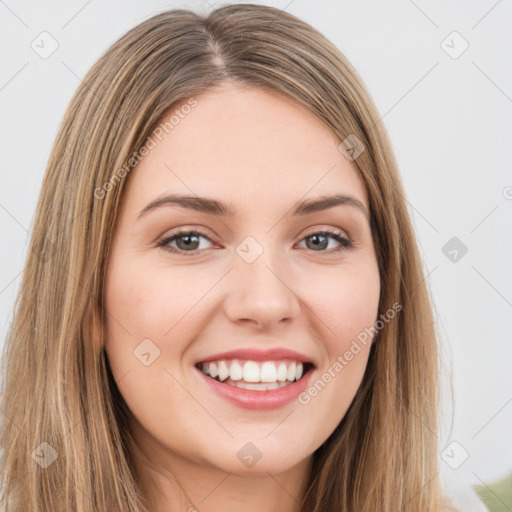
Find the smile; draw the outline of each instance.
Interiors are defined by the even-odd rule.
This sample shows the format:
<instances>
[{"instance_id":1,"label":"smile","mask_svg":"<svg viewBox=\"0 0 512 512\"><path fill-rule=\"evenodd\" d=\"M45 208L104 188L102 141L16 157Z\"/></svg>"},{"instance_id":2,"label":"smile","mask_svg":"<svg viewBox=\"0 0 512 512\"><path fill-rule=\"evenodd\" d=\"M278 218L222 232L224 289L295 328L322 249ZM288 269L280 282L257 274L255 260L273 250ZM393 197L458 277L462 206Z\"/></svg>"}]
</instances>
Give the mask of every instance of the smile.
<instances>
[{"instance_id":1,"label":"smile","mask_svg":"<svg viewBox=\"0 0 512 512\"><path fill-rule=\"evenodd\" d=\"M196 368L201 371L211 389L221 396L238 406L250 409L272 409L280 407L291 401L305 388L314 364L290 359L261 361L234 359L222 360L196 363Z\"/></svg>"},{"instance_id":2,"label":"smile","mask_svg":"<svg viewBox=\"0 0 512 512\"><path fill-rule=\"evenodd\" d=\"M199 363L197 366L204 374L219 381L229 385L246 389L258 390L262 391L275 389L286 386L301 379L304 374L313 365L294 360L266 361L257 361L232 359L234 360L228 360L212 361L204 363Z\"/></svg>"}]
</instances>

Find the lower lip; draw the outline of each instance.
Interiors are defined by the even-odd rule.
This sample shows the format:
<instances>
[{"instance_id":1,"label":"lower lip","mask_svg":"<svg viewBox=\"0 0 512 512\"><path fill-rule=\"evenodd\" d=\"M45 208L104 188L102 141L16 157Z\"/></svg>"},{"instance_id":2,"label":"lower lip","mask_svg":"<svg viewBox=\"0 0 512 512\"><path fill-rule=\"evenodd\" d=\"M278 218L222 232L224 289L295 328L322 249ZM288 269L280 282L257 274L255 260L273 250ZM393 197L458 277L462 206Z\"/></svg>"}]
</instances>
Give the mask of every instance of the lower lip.
<instances>
[{"instance_id":1,"label":"lower lip","mask_svg":"<svg viewBox=\"0 0 512 512\"><path fill-rule=\"evenodd\" d=\"M238 407L254 410L271 410L280 408L296 399L307 387L314 369L313 367L299 380L284 387L273 390L260 391L243 389L222 383L208 376L198 369L196 369L214 392L221 397L227 400Z\"/></svg>"}]
</instances>

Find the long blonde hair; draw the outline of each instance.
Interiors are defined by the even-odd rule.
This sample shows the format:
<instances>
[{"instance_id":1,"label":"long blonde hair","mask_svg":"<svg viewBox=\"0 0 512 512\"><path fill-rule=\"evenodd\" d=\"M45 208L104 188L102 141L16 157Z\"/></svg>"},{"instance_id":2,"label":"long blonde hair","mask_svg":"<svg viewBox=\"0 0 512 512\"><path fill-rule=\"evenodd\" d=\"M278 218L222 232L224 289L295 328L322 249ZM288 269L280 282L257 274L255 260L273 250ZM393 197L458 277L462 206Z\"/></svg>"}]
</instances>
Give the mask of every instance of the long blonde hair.
<instances>
[{"instance_id":1,"label":"long blonde hair","mask_svg":"<svg viewBox=\"0 0 512 512\"><path fill-rule=\"evenodd\" d=\"M141 490L134 460L136 448L126 425L129 412L112 376L104 350L91 343L93 318L106 319L102 299L106 262L128 171L127 166L169 109L227 80L277 91L307 107L343 140L352 134L366 147L354 162L367 188L371 213L371 226L381 278L380 312L388 311L396 301L402 305L400 313L379 332L378 341L373 345L360 389L341 423L314 455L314 466L301 512L398 512L432 512L440 510L440 485L438 477L438 350L432 307L398 169L383 123L359 75L337 48L315 29L292 15L272 7L249 4L226 5L204 16L182 8L163 12L137 25L111 46L86 75L70 103L51 152L35 216L28 256L3 356L2 423L0 433L2 488L1 502L7 510L38 511L147 511L152 509ZM51 461L58 456L48 468L36 463L39 456Z\"/></svg>"}]
</instances>

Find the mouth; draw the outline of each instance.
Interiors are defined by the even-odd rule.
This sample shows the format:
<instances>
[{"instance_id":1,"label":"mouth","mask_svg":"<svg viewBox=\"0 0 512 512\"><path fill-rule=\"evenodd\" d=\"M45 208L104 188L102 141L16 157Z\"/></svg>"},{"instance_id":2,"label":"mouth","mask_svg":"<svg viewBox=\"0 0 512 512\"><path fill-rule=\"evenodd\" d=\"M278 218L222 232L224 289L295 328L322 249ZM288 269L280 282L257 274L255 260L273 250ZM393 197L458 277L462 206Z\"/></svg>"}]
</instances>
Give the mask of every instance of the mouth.
<instances>
[{"instance_id":1,"label":"mouth","mask_svg":"<svg viewBox=\"0 0 512 512\"><path fill-rule=\"evenodd\" d=\"M313 363L290 359L285 359L262 361L235 359L222 359L217 361L199 362L194 366L206 376L213 380L231 387L260 392L271 391L290 386L299 381L303 380L315 367Z\"/></svg>"}]
</instances>

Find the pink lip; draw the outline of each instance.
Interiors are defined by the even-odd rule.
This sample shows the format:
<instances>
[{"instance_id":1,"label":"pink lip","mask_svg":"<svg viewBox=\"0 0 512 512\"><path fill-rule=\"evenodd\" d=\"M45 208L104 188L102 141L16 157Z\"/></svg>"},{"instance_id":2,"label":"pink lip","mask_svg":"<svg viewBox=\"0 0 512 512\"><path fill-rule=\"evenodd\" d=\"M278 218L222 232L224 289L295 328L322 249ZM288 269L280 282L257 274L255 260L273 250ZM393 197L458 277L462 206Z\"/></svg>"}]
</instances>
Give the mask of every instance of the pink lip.
<instances>
[{"instance_id":1,"label":"pink lip","mask_svg":"<svg viewBox=\"0 0 512 512\"><path fill-rule=\"evenodd\" d=\"M242 349L234 350L216 354L200 360L196 363L215 361L219 360L234 359L261 361L269 361L283 359L290 359L299 361L305 363L313 363L309 357L294 351L282 348L269 349L271 350Z\"/></svg>"},{"instance_id":2,"label":"pink lip","mask_svg":"<svg viewBox=\"0 0 512 512\"><path fill-rule=\"evenodd\" d=\"M296 399L300 393L304 392L310 382L313 372L312 368L299 380L284 387L273 390L262 391L250 390L235 387L221 382L208 376L196 368L206 383L216 394L232 403L234 405L243 408L253 410L271 410L280 408Z\"/></svg>"}]
</instances>

